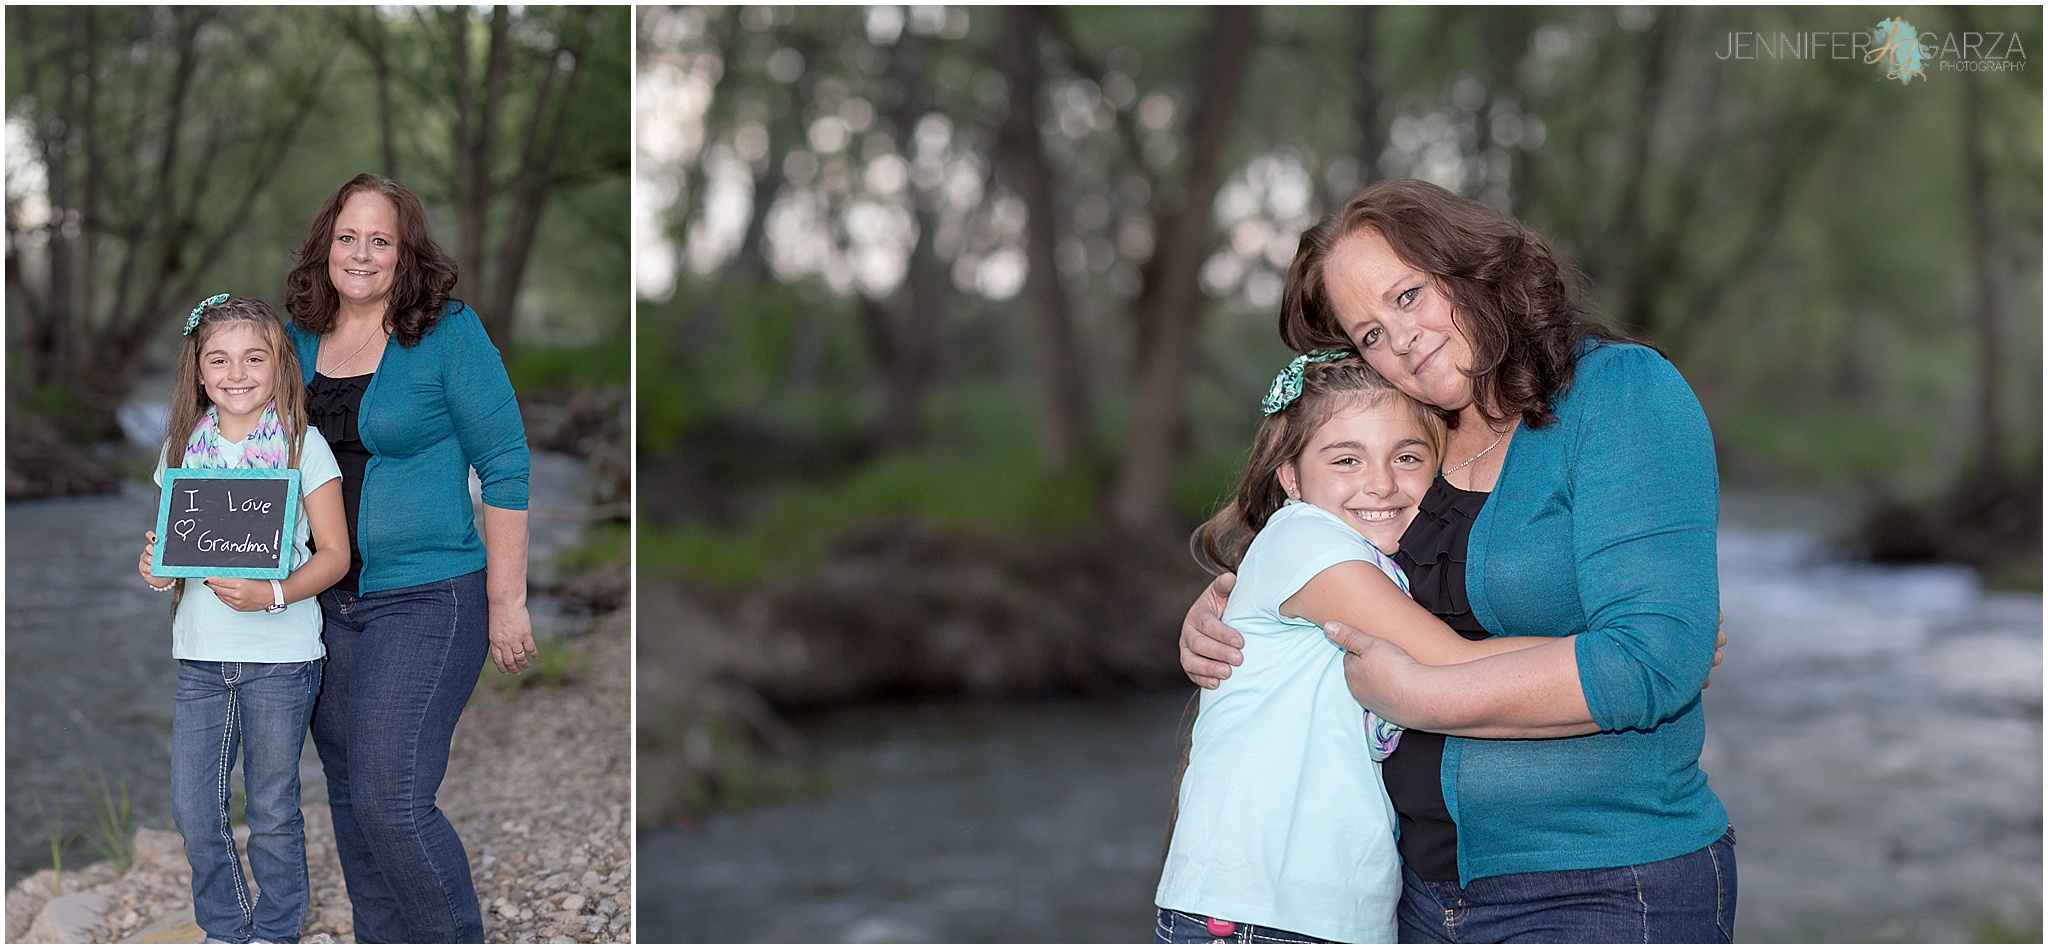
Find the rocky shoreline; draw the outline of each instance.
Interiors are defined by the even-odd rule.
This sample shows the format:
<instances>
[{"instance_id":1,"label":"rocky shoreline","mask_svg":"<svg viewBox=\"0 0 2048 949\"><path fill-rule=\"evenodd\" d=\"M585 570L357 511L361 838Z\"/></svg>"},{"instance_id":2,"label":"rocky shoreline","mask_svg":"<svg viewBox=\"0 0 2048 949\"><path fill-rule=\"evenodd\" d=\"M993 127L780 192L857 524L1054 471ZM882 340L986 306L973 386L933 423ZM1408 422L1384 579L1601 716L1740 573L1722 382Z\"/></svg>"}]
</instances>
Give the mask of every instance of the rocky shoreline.
<instances>
[{"instance_id":1,"label":"rocky shoreline","mask_svg":"<svg viewBox=\"0 0 2048 949\"><path fill-rule=\"evenodd\" d=\"M563 684L500 688L496 672L487 672L459 724L439 802L465 841L485 919L486 941L497 943L607 943L632 942L631 645L629 613L620 609L597 618L587 632L551 647L571 652ZM6 893L8 942L203 942L191 916L188 868L176 833L142 828L136 834L134 863L124 875L107 862L65 872L45 869L20 881ZM309 801L305 813L313 897L301 938L310 944L355 941L325 803Z\"/></svg>"}]
</instances>

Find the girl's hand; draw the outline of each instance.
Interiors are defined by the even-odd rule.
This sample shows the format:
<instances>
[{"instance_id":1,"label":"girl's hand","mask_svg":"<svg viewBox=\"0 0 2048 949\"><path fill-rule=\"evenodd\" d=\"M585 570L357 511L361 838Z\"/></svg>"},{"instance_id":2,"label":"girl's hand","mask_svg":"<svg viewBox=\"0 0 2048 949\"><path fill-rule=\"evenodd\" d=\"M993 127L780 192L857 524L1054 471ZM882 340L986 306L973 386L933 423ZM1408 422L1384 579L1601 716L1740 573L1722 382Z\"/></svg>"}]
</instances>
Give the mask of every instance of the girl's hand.
<instances>
[{"instance_id":1,"label":"girl's hand","mask_svg":"<svg viewBox=\"0 0 2048 949\"><path fill-rule=\"evenodd\" d=\"M1221 621L1221 616L1235 582L1235 574L1227 573L1217 576L1192 605L1183 623L1179 644L1181 666L1190 679L1203 688L1215 688L1230 675L1230 667L1242 664L1243 637Z\"/></svg>"},{"instance_id":2,"label":"girl's hand","mask_svg":"<svg viewBox=\"0 0 2048 949\"><path fill-rule=\"evenodd\" d=\"M156 536L153 531L145 531L146 542L141 554L138 567L141 576L153 589L162 590L174 584L174 579L162 584L157 583L151 571L151 567L153 559L153 548L156 541Z\"/></svg>"},{"instance_id":3,"label":"girl's hand","mask_svg":"<svg viewBox=\"0 0 2048 949\"><path fill-rule=\"evenodd\" d=\"M508 605L492 604L489 611L491 659L500 673L518 675L537 661L538 653L532 634L530 615L525 605Z\"/></svg>"},{"instance_id":4,"label":"girl's hand","mask_svg":"<svg viewBox=\"0 0 2048 949\"><path fill-rule=\"evenodd\" d=\"M269 581L238 578L228 578L212 577L203 581L222 603L237 611L244 612L262 611L273 605L273 591Z\"/></svg>"}]
</instances>

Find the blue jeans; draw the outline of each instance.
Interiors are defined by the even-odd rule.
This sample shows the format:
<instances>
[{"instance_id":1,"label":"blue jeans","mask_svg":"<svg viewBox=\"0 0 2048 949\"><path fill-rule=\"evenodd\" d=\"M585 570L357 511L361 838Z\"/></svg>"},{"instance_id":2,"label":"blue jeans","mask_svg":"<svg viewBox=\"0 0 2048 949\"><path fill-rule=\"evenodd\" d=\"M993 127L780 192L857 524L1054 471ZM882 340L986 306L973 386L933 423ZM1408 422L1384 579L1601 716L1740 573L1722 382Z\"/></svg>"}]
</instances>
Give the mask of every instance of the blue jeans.
<instances>
[{"instance_id":1,"label":"blue jeans","mask_svg":"<svg viewBox=\"0 0 2048 949\"><path fill-rule=\"evenodd\" d=\"M1735 838L1731 828L1722 838L1700 850L1663 861L1624 867L1511 874L1474 880L1468 888L1453 882L1426 882L1404 865L1404 892L1397 914L1400 942L1687 943L1731 943L1736 904Z\"/></svg>"},{"instance_id":2,"label":"blue jeans","mask_svg":"<svg viewBox=\"0 0 2048 949\"><path fill-rule=\"evenodd\" d=\"M309 886L303 819L300 809L299 758L320 683L321 662L252 663L181 660L172 731L170 776L172 813L190 866L195 922L211 940L243 944L255 939L296 944L308 906ZM252 895L236 849L230 818L230 778L239 750L243 758L248 861L261 897Z\"/></svg>"},{"instance_id":3,"label":"blue jeans","mask_svg":"<svg viewBox=\"0 0 2048 949\"><path fill-rule=\"evenodd\" d=\"M320 699L313 715L312 734L325 770L338 855L353 910L355 939L361 943L479 943L484 937L480 908L463 844L435 800L446 771L453 732L463 708L474 689L488 649L488 607L483 570L453 579L361 596L332 589L321 595L328 659Z\"/></svg>"},{"instance_id":4,"label":"blue jeans","mask_svg":"<svg viewBox=\"0 0 2048 949\"><path fill-rule=\"evenodd\" d=\"M1225 943L1264 944L1324 944L1330 941L1279 929L1242 923L1235 923L1235 930L1231 935L1218 937L1210 932L1206 918L1174 910L1158 909L1158 920L1155 930L1154 944L1202 944Z\"/></svg>"}]
</instances>

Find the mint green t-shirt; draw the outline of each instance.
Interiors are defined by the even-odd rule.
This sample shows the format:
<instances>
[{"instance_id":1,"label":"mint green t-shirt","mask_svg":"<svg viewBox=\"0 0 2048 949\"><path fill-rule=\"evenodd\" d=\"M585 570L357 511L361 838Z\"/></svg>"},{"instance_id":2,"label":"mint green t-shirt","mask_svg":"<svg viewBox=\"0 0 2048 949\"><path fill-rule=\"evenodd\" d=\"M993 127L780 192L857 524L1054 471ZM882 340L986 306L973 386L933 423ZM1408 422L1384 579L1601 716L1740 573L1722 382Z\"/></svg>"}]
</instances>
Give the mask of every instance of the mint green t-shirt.
<instances>
[{"instance_id":1,"label":"mint green t-shirt","mask_svg":"<svg viewBox=\"0 0 2048 949\"><path fill-rule=\"evenodd\" d=\"M311 661L325 656L321 633L324 619L317 596L290 603L282 613L241 612L224 605L199 577L188 580L173 623L173 658L201 661L279 663ZM342 476L327 442L315 427L309 426L300 454L300 488L302 500L320 486ZM292 569L297 570L310 558L310 523L303 502L299 508L291 552ZM242 442L228 442L216 435L216 444L229 467L241 467ZM161 456L153 478L161 487L166 467Z\"/></svg>"},{"instance_id":2,"label":"mint green t-shirt","mask_svg":"<svg viewBox=\"0 0 2048 949\"><path fill-rule=\"evenodd\" d=\"M1242 561L1223 619L1245 638L1244 661L1217 689L1203 691L1189 763L1180 787L1178 815L1155 902L1162 908L1286 930L1340 942L1395 942L1395 912L1402 886L1395 840L1396 818L1369 752L1364 712L1345 686L1341 653L1312 621L1280 615L1280 606L1322 571L1345 561L1369 561L1405 588L1398 566L1337 517L1307 503L1288 501L1256 536Z\"/></svg>"}]
</instances>

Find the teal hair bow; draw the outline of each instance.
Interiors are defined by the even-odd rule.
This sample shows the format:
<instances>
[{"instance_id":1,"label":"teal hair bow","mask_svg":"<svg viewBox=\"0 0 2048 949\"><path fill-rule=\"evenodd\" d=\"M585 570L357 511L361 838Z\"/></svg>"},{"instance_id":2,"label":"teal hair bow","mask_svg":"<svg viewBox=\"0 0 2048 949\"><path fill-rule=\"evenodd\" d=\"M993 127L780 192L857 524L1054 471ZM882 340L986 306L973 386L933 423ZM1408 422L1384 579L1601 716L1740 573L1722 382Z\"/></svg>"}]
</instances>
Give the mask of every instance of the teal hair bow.
<instances>
[{"instance_id":1,"label":"teal hair bow","mask_svg":"<svg viewBox=\"0 0 2048 949\"><path fill-rule=\"evenodd\" d=\"M1268 416L1281 412L1301 395L1303 388L1303 374L1308 364L1339 359L1353 354L1348 350L1329 350L1295 357L1276 377L1262 403L1263 413Z\"/></svg>"},{"instance_id":2,"label":"teal hair bow","mask_svg":"<svg viewBox=\"0 0 2048 949\"><path fill-rule=\"evenodd\" d=\"M181 335L190 335L199 323L205 310L209 307L229 301L228 293L219 293L202 301L191 310Z\"/></svg>"}]
</instances>

